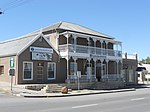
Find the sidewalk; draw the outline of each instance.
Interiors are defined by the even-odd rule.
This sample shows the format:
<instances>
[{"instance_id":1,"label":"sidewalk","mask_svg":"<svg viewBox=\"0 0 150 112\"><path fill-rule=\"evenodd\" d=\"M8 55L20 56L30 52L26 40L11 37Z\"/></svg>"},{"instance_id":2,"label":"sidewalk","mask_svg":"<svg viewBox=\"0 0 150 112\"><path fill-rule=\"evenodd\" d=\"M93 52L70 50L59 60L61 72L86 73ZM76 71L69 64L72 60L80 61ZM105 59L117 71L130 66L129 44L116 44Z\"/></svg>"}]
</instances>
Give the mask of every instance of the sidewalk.
<instances>
[{"instance_id":1,"label":"sidewalk","mask_svg":"<svg viewBox=\"0 0 150 112\"><path fill-rule=\"evenodd\" d=\"M119 92L133 91L137 90L134 88L124 89L108 90L81 90L77 91L79 90L74 90L70 92L67 93L69 94L55 93L43 93L45 92L31 90L25 89L25 86L19 85L15 86L17 85L13 85L12 91L11 92L11 88L9 83L2 82L4 83L0 82L0 93L3 92L3 93L5 92L7 94L13 94L11 95L26 97L31 98L35 98L50 97L62 97L77 96L85 95L100 94L112 93Z\"/></svg>"},{"instance_id":2,"label":"sidewalk","mask_svg":"<svg viewBox=\"0 0 150 112\"><path fill-rule=\"evenodd\" d=\"M31 98L36 97L40 98L41 97L62 97L77 96L85 95L100 94L113 93L120 92L133 91L137 90L133 88L129 89L125 89L111 90L81 90L77 91L79 90L74 90L74 91L67 93L69 94L55 93L49 93L41 94L37 93L37 94L23 93L19 94L22 96L30 98L31 96Z\"/></svg>"}]
</instances>

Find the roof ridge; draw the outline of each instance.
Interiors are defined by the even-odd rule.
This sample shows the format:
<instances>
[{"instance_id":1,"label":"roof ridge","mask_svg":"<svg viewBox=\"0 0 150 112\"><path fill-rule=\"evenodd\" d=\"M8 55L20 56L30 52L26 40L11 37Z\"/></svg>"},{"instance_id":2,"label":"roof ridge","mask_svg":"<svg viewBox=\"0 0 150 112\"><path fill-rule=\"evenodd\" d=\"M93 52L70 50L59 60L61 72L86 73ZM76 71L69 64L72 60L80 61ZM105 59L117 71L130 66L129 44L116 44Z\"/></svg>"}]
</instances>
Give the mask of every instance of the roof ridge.
<instances>
[{"instance_id":1,"label":"roof ridge","mask_svg":"<svg viewBox=\"0 0 150 112\"><path fill-rule=\"evenodd\" d=\"M100 32L92 29L88 27L75 23L72 22L62 21L61 25L63 23L67 23L79 26L84 28L98 33L104 36L104 37L108 37L114 39L114 37L108 35ZM82 33L82 32L81 31L81 33Z\"/></svg>"},{"instance_id":2,"label":"roof ridge","mask_svg":"<svg viewBox=\"0 0 150 112\"><path fill-rule=\"evenodd\" d=\"M43 28L40 29L45 29L46 28L57 24L61 24L63 22L61 21L59 22L57 22L50 25L46 26ZM38 31L39 31L39 30L38 29Z\"/></svg>"},{"instance_id":3,"label":"roof ridge","mask_svg":"<svg viewBox=\"0 0 150 112\"><path fill-rule=\"evenodd\" d=\"M2 44L10 42L19 40L29 37L36 35L38 35L38 33L34 34L31 33L23 36L22 36L11 39L4 41L0 42L0 44Z\"/></svg>"}]
</instances>

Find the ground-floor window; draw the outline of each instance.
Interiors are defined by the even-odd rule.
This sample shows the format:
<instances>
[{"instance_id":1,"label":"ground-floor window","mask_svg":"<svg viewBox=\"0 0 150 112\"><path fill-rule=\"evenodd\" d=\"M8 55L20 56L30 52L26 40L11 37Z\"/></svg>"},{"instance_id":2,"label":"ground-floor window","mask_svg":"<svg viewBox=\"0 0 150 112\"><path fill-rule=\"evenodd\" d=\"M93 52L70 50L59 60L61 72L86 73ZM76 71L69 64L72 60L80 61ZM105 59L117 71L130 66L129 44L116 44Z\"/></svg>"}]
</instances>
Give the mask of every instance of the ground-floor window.
<instances>
[{"instance_id":1,"label":"ground-floor window","mask_svg":"<svg viewBox=\"0 0 150 112\"><path fill-rule=\"evenodd\" d=\"M3 75L4 73L4 66L0 66L0 75Z\"/></svg>"},{"instance_id":2,"label":"ground-floor window","mask_svg":"<svg viewBox=\"0 0 150 112\"><path fill-rule=\"evenodd\" d=\"M47 77L49 80L57 78L56 77L56 63L52 62L48 62L47 71Z\"/></svg>"},{"instance_id":3,"label":"ground-floor window","mask_svg":"<svg viewBox=\"0 0 150 112\"><path fill-rule=\"evenodd\" d=\"M33 78L33 62L23 62L23 80L32 80Z\"/></svg>"}]
</instances>

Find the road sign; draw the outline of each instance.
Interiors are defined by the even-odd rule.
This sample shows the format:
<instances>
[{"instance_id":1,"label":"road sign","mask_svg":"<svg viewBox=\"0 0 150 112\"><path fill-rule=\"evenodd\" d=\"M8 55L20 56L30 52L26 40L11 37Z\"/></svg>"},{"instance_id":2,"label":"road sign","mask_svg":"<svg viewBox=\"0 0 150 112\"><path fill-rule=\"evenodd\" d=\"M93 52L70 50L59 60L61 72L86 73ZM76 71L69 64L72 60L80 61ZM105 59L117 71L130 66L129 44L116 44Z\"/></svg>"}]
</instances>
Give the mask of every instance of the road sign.
<instances>
[{"instance_id":1,"label":"road sign","mask_svg":"<svg viewBox=\"0 0 150 112\"><path fill-rule=\"evenodd\" d=\"M11 69L13 68L9 69L9 75L11 78L11 93L12 91L12 86L13 80L13 76L15 76L15 69Z\"/></svg>"},{"instance_id":2,"label":"road sign","mask_svg":"<svg viewBox=\"0 0 150 112\"><path fill-rule=\"evenodd\" d=\"M10 57L10 68L14 68L14 57Z\"/></svg>"},{"instance_id":3,"label":"road sign","mask_svg":"<svg viewBox=\"0 0 150 112\"><path fill-rule=\"evenodd\" d=\"M15 76L15 69L9 69L9 75L11 76Z\"/></svg>"},{"instance_id":4,"label":"road sign","mask_svg":"<svg viewBox=\"0 0 150 112\"><path fill-rule=\"evenodd\" d=\"M77 77L80 78L81 78L81 71L77 71Z\"/></svg>"}]
</instances>

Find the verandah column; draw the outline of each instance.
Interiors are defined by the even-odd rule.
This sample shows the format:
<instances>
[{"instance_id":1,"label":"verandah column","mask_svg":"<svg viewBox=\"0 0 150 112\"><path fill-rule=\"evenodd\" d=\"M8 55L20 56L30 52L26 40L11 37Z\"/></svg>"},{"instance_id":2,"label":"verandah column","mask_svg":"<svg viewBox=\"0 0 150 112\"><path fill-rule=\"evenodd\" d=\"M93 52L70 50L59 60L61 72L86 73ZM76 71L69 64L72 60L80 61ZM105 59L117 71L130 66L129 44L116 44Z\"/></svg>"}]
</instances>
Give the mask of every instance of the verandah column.
<instances>
[{"instance_id":1,"label":"verandah column","mask_svg":"<svg viewBox=\"0 0 150 112\"><path fill-rule=\"evenodd\" d=\"M119 72L118 69L119 71L118 66L119 60L115 61L117 62L117 76Z\"/></svg>"},{"instance_id":2,"label":"verandah column","mask_svg":"<svg viewBox=\"0 0 150 112\"><path fill-rule=\"evenodd\" d=\"M96 52L96 41L98 40L94 39L93 38L94 44L94 54L98 54Z\"/></svg>"},{"instance_id":3,"label":"verandah column","mask_svg":"<svg viewBox=\"0 0 150 112\"><path fill-rule=\"evenodd\" d=\"M75 34L71 35L73 36L74 42L74 51L76 52L77 39L77 35L73 35Z\"/></svg>"},{"instance_id":4,"label":"verandah column","mask_svg":"<svg viewBox=\"0 0 150 112\"><path fill-rule=\"evenodd\" d=\"M117 65L116 70L117 68L116 73L116 78L120 78L119 74L118 73L118 69L119 71L118 66L119 60L116 60L116 67Z\"/></svg>"},{"instance_id":5,"label":"verandah column","mask_svg":"<svg viewBox=\"0 0 150 112\"><path fill-rule=\"evenodd\" d=\"M96 63L97 59L95 58L93 59L94 63L94 77L96 81Z\"/></svg>"},{"instance_id":6,"label":"verandah column","mask_svg":"<svg viewBox=\"0 0 150 112\"><path fill-rule=\"evenodd\" d=\"M74 63L74 74L75 76L78 69L77 66L77 58L75 57L73 57Z\"/></svg>"},{"instance_id":7,"label":"verandah column","mask_svg":"<svg viewBox=\"0 0 150 112\"><path fill-rule=\"evenodd\" d=\"M67 56L69 52L69 44L68 46L69 42L69 38L71 34L67 33L63 35L67 38L66 46L67 44Z\"/></svg>"},{"instance_id":8,"label":"verandah column","mask_svg":"<svg viewBox=\"0 0 150 112\"><path fill-rule=\"evenodd\" d=\"M67 62L67 81L69 81L69 58L70 60L69 53L69 46L68 46L70 34L68 33L63 35L67 38L67 44L66 42L67 46L67 54L66 58Z\"/></svg>"},{"instance_id":9,"label":"verandah column","mask_svg":"<svg viewBox=\"0 0 150 112\"><path fill-rule=\"evenodd\" d=\"M105 41L106 45L106 54L108 57L109 53L108 46L108 41Z\"/></svg>"},{"instance_id":10,"label":"verandah column","mask_svg":"<svg viewBox=\"0 0 150 112\"><path fill-rule=\"evenodd\" d=\"M109 61L110 60L106 59L106 71L107 79L109 82L109 78L108 74L109 76L108 72L109 68L108 69L109 65L108 67Z\"/></svg>"},{"instance_id":11,"label":"verandah column","mask_svg":"<svg viewBox=\"0 0 150 112\"><path fill-rule=\"evenodd\" d=\"M91 63L90 62L91 58L87 58L88 61L87 66L87 79L90 80L91 78Z\"/></svg>"},{"instance_id":12,"label":"verandah column","mask_svg":"<svg viewBox=\"0 0 150 112\"><path fill-rule=\"evenodd\" d=\"M101 66L101 77L103 78L104 74L104 63L103 65L104 59L100 59L101 63L100 62ZM102 80L103 80L103 79L102 79Z\"/></svg>"},{"instance_id":13,"label":"verandah column","mask_svg":"<svg viewBox=\"0 0 150 112\"><path fill-rule=\"evenodd\" d=\"M69 81L69 61L70 57L67 57L65 58L67 62L67 81Z\"/></svg>"}]
</instances>

